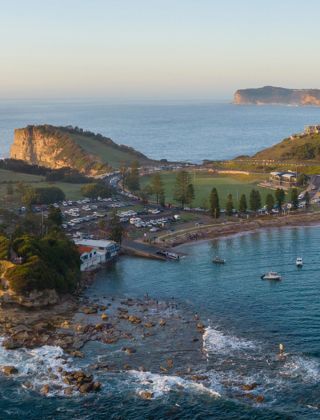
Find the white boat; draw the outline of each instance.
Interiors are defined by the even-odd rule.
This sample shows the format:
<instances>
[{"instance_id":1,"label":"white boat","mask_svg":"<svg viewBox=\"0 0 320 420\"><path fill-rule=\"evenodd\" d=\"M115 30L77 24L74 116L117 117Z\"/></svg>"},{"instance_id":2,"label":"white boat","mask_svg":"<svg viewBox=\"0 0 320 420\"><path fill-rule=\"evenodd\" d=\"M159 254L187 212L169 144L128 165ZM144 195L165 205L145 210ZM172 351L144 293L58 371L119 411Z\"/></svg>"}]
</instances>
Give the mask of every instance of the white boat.
<instances>
[{"instance_id":1,"label":"white boat","mask_svg":"<svg viewBox=\"0 0 320 420\"><path fill-rule=\"evenodd\" d=\"M266 280L273 280L278 281L282 280L282 278L280 274L276 272L268 272L264 274L261 277L261 279Z\"/></svg>"},{"instance_id":2,"label":"white boat","mask_svg":"<svg viewBox=\"0 0 320 420\"><path fill-rule=\"evenodd\" d=\"M225 264L226 262L226 260L221 258L217 256L213 258L212 262L215 264Z\"/></svg>"},{"instance_id":3,"label":"white boat","mask_svg":"<svg viewBox=\"0 0 320 420\"><path fill-rule=\"evenodd\" d=\"M301 257L297 257L296 262L296 266L298 267L302 267L303 265L303 259Z\"/></svg>"}]
</instances>

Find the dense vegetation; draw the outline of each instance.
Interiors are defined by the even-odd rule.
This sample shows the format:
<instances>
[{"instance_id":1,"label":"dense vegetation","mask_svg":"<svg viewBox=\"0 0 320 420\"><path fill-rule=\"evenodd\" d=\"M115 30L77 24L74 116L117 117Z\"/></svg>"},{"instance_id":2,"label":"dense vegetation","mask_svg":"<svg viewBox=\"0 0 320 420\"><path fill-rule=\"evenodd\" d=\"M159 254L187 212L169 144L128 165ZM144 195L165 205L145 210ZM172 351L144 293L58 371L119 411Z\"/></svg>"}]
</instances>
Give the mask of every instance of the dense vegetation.
<instances>
[{"instance_id":1,"label":"dense vegetation","mask_svg":"<svg viewBox=\"0 0 320 420\"><path fill-rule=\"evenodd\" d=\"M94 199L99 198L97 197L106 198L111 197L112 193L112 189L106 184L101 182L99 183L92 183L82 186L81 191L82 195L89 198Z\"/></svg>"},{"instance_id":2,"label":"dense vegetation","mask_svg":"<svg viewBox=\"0 0 320 420\"><path fill-rule=\"evenodd\" d=\"M70 168L51 169L41 166L29 164L21 160L11 159L4 159L0 161L0 169L2 169L19 173L29 174L43 176L45 180L49 182L56 181L74 183L82 183L91 182L91 179L80 173L80 172ZM10 178L6 181L9 182Z\"/></svg>"},{"instance_id":3,"label":"dense vegetation","mask_svg":"<svg viewBox=\"0 0 320 420\"><path fill-rule=\"evenodd\" d=\"M63 293L74 290L80 278L80 263L78 253L74 244L67 239L63 233L56 231L41 237L30 235L24 235L15 239L12 244L12 249L18 256L23 258L23 263L16 265L7 271L6 278L9 282L12 289L17 293L23 294L34 290L53 289Z\"/></svg>"},{"instance_id":4,"label":"dense vegetation","mask_svg":"<svg viewBox=\"0 0 320 420\"><path fill-rule=\"evenodd\" d=\"M53 187L43 187L35 188L21 184L20 183L19 187L22 197L22 202L25 206L29 207L36 204L51 204L59 202L65 200L65 194L60 188L52 186Z\"/></svg>"}]
</instances>

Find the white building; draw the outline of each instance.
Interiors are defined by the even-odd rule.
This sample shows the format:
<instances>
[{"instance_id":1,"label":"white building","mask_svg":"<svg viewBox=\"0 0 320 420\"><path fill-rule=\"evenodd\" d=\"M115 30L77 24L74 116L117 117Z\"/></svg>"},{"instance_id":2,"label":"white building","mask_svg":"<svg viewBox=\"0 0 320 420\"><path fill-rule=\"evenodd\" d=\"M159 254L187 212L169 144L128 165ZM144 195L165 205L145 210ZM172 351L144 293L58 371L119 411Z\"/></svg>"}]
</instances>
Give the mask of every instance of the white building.
<instances>
[{"instance_id":1,"label":"white building","mask_svg":"<svg viewBox=\"0 0 320 420\"><path fill-rule=\"evenodd\" d=\"M119 247L117 243L113 241L105 240L80 239L75 241L75 243L79 250L81 262L81 271L86 271L94 268L101 264L111 261L118 255Z\"/></svg>"}]
</instances>

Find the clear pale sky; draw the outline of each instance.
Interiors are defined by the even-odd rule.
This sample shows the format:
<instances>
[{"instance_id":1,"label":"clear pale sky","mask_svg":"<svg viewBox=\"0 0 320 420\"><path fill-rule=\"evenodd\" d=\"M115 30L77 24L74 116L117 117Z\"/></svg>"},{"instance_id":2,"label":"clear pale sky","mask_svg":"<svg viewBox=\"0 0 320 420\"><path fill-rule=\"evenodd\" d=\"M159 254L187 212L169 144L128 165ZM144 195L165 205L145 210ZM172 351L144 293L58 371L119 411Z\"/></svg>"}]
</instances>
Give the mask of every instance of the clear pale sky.
<instances>
[{"instance_id":1,"label":"clear pale sky","mask_svg":"<svg viewBox=\"0 0 320 420\"><path fill-rule=\"evenodd\" d=\"M308 88L315 87L320 88L320 56L319 51L320 29L320 0L0 0L0 98L69 97L90 97L132 99L230 99L236 88L253 87L268 85Z\"/></svg>"}]
</instances>

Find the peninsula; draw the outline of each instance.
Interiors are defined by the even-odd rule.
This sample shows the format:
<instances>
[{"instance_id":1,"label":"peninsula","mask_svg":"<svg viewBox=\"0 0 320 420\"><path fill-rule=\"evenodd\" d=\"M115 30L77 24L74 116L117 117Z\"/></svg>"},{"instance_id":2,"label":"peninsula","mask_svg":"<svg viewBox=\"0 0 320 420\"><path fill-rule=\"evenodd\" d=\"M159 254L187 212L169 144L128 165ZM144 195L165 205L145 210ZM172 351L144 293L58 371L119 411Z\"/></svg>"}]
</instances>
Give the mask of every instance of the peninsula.
<instances>
[{"instance_id":1,"label":"peninsula","mask_svg":"<svg viewBox=\"0 0 320 420\"><path fill-rule=\"evenodd\" d=\"M114 169L118 168L121 164L129 165L133 161L138 160L143 164L153 163L146 156L130 147L117 144L109 138L75 127L70 126L64 127L57 127L50 125L30 125L24 128L16 129L14 133L14 141L11 147L10 156L13 159L20 160L30 164L53 169L69 168L89 176L98 176L110 172Z\"/></svg>"},{"instance_id":2,"label":"peninsula","mask_svg":"<svg viewBox=\"0 0 320 420\"><path fill-rule=\"evenodd\" d=\"M234 95L234 99L233 103L237 105L247 105L251 104L256 105L281 105L304 106L308 105L315 106L320 106L320 89L291 89L279 87L267 86L259 88L250 88L237 90Z\"/></svg>"}]
</instances>

